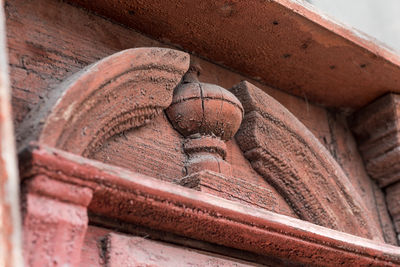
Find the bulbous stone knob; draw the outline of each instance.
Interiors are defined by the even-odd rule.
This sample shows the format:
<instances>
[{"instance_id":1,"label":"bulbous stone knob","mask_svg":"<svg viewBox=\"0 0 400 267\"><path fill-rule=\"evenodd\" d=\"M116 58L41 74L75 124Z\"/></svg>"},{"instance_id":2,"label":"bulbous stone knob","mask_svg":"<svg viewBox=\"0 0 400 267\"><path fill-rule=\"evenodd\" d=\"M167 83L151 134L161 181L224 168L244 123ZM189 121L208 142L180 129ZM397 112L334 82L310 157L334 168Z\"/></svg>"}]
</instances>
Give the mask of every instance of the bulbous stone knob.
<instances>
[{"instance_id":1,"label":"bulbous stone knob","mask_svg":"<svg viewBox=\"0 0 400 267\"><path fill-rule=\"evenodd\" d=\"M204 170L225 175L229 177L233 174L230 164L225 160L226 156L226 146L224 141L231 139L240 127L244 112L242 105L238 99L231 93L225 89L216 85L204 83L200 83L197 78L198 70L197 66L192 66L188 73L184 76L184 83L175 89L172 103L166 111L167 115L175 129L181 133L185 138L183 149L188 156L185 166L187 174L186 179L190 179Z\"/></svg>"},{"instance_id":2,"label":"bulbous stone knob","mask_svg":"<svg viewBox=\"0 0 400 267\"><path fill-rule=\"evenodd\" d=\"M238 99L231 93L225 89L216 85L194 81L195 82L184 83L175 90L172 103L167 110L167 114L175 129L179 131L183 136L188 137L192 135L198 134L206 136L215 136L227 141L232 138L239 128L243 117L244 111L242 106Z\"/></svg>"}]
</instances>

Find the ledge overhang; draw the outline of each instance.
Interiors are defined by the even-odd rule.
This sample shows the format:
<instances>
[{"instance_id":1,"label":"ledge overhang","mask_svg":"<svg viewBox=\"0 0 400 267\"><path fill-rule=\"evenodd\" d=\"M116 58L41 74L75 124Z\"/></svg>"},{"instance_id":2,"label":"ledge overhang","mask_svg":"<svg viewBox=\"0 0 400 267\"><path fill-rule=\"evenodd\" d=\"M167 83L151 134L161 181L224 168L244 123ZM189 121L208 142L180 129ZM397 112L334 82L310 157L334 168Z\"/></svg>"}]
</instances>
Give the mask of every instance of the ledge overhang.
<instances>
[{"instance_id":1,"label":"ledge overhang","mask_svg":"<svg viewBox=\"0 0 400 267\"><path fill-rule=\"evenodd\" d=\"M204 0L194 1L122 0L68 0L74 3L117 21L164 42L176 45L187 51L196 54L272 86L316 103L331 107L357 109L367 104L376 98L388 92L400 92L400 56L364 34L336 22L317 11L311 6L301 1L291 0L218 1Z\"/></svg>"},{"instance_id":2,"label":"ledge overhang","mask_svg":"<svg viewBox=\"0 0 400 267\"><path fill-rule=\"evenodd\" d=\"M90 213L113 219L117 219L122 222L134 224L190 238L271 257L282 259L288 262L328 266L346 265L379 266L396 266L400 264L399 248L336 231L293 218L227 200L204 193L161 181L120 168L108 165L49 147L34 145L20 156L21 176L26 179L43 175L53 180L72 185L90 189L93 193L93 198L87 209Z\"/></svg>"}]
</instances>

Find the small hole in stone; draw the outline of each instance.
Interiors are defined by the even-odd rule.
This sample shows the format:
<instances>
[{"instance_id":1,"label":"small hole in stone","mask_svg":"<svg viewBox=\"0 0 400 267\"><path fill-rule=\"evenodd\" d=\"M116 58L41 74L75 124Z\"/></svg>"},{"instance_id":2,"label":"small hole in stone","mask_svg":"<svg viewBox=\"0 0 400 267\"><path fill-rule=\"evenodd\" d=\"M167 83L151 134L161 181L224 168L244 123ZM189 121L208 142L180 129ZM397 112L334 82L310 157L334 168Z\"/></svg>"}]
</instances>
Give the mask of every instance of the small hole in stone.
<instances>
[{"instance_id":1,"label":"small hole in stone","mask_svg":"<svg viewBox=\"0 0 400 267\"><path fill-rule=\"evenodd\" d=\"M291 56L291 54L285 54L284 53L283 58L290 58Z\"/></svg>"},{"instance_id":2,"label":"small hole in stone","mask_svg":"<svg viewBox=\"0 0 400 267\"><path fill-rule=\"evenodd\" d=\"M309 43L303 43L301 46L302 49L307 49L309 45L307 44Z\"/></svg>"},{"instance_id":3,"label":"small hole in stone","mask_svg":"<svg viewBox=\"0 0 400 267\"><path fill-rule=\"evenodd\" d=\"M128 13L130 15L135 15L135 11L133 10L129 10Z\"/></svg>"},{"instance_id":4,"label":"small hole in stone","mask_svg":"<svg viewBox=\"0 0 400 267\"><path fill-rule=\"evenodd\" d=\"M277 21L273 21L273 25L278 25L280 23Z\"/></svg>"},{"instance_id":5,"label":"small hole in stone","mask_svg":"<svg viewBox=\"0 0 400 267\"><path fill-rule=\"evenodd\" d=\"M364 64L361 64L360 67L362 68L364 68L368 65Z\"/></svg>"},{"instance_id":6,"label":"small hole in stone","mask_svg":"<svg viewBox=\"0 0 400 267\"><path fill-rule=\"evenodd\" d=\"M328 67L333 70L334 69L337 67L335 65L332 65Z\"/></svg>"}]
</instances>

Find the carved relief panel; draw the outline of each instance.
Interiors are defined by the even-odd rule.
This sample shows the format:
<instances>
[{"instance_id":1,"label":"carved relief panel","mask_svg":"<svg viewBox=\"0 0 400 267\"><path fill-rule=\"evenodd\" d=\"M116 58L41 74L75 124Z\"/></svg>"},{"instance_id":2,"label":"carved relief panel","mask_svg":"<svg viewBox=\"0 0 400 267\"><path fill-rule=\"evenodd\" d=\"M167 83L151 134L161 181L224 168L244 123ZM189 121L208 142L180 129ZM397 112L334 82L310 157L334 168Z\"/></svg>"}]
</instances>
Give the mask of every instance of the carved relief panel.
<instances>
[{"instance_id":1,"label":"carved relief panel","mask_svg":"<svg viewBox=\"0 0 400 267\"><path fill-rule=\"evenodd\" d=\"M195 65L189 69L190 57L185 52L162 48L139 48L126 50L108 57L84 69L65 81L26 118L17 134L21 152L34 140L40 152L28 152L24 169L25 210L26 262L34 265L54 256L45 245L42 252L49 258L42 258L33 244L46 241L39 238L48 229L66 229L74 238L70 240L70 250L59 256L60 263L78 264L80 252L88 223L99 216L173 232L184 236L224 245L231 244L220 236L212 240L187 228L174 230L172 219L183 220L171 215L162 216L161 206L171 203L176 208L193 204L181 204L168 194L182 194L187 197L211 194L210 198L231 200L239 209L256 208L288 216L289 221L298 218L324 227L383 242L381 230L370 218L371 214L338 164L307 128L279 103L255 86L244 81L228 91L220 86L199 82L199 68ZM187 221L209 211L207 204L196 216L196 208L191 206ZM45 158L54 162L48 168L41 166ZM136 189L132 189L132 171L137 179ZM193 223L203 228L208 229L201 220ZM58 205L60 212L53 213L51 205ZM48 213L42 213L38 206L47 206ZM148 211L144 208L154 204L158 207ZM59 174L54 166L62 166ZM155 222L148 219L155 217L160 221ZM159 201L168 195L166 202ZM49 246L58 242L52 239ZM104 165L91 160L95 160L108 164ZM73 212L78 218L70 217ZM146 176L154 177L147 181Z\"/></svg>"}]
</instances>

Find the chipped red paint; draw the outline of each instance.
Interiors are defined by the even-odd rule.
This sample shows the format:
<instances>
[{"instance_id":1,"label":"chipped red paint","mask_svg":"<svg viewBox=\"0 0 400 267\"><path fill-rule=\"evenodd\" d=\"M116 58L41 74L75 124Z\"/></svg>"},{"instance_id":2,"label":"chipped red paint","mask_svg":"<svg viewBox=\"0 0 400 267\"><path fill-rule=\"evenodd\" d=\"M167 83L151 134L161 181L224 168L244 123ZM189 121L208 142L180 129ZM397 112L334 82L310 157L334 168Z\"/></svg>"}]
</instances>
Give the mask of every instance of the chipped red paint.
<instances>
[{"instance_id":1,"label":"chipped red paint","mask_svg":"<svg viewBox=\"0 0 400 267\"><path fill-rule=\"evenodd\" d=\"M87 159L55 149L43 146L34 146L21 157L22 171L24 177L31 177L39 174L64 184L71 183L75 186L91 188L93 192L93 197L88 209L91 213L116 219L122 222L132 223L212 243L265 255L277 257L293 262L328 266L353 265L395 266L400 264L400 254L398 248L325 228L296 219L230 201L168 183L162 182L153 178L130 172L126 170Z\"/></svg>"}]
</instances>

